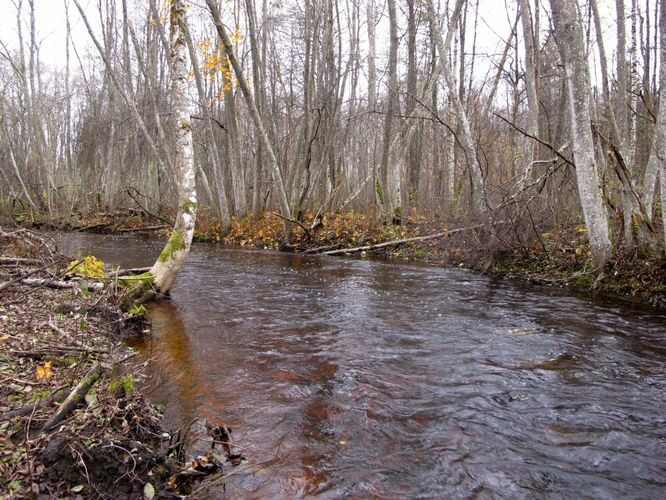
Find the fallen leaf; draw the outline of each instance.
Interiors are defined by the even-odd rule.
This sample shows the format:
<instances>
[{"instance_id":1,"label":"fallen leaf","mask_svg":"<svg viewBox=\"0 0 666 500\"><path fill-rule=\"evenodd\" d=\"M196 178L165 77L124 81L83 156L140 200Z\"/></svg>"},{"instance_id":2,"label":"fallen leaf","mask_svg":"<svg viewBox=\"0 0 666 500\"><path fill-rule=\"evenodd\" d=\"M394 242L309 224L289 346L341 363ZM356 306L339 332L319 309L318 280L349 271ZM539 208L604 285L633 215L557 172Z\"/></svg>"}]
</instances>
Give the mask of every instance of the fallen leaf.
<instances>
[{"instance_id":1,"label":"fallen leaf","mask_svg":"<svg viewBox=\"0 0 666 500\"><path fill-rule=\"evenodd\" d=\"M143 490L144 499L149 500L150 500L154 497L155 493L155 489L151 483L146 483Z\"/></svg>"},{"instance_id":2,"label":"fallen leaf","mask_svg":"<svg viewBox=\"0 0 666 500\"><path fill-rule=\"evenodd\" d=\"M73 487L72 487L71 491L75 493L79 493L80 492L84 489L84 485L80 484Z\"/></svg>"},{"instance_id":3,"label":"fallen leaf","mask_svg":"<svg viewBox=\"0 0 666 500\"><path fill-rule=\"evenodd\" d=\"M5 334L5 335L0 336L0 341L5 340L6 340L11 337L10 336L9 334Z\"/></svg>"},{"instance_id":4,"label":"fallen leaf","mask_svg":"<svg viewBox=\"0 0 666 500\"><path fill-rule=\"evenodd\" d=\"M48 379L53 375L52 370L52 363L51 361L47 361L42 365L37 366L37 378L40 379Z\"/></svg>"}]
</instances>

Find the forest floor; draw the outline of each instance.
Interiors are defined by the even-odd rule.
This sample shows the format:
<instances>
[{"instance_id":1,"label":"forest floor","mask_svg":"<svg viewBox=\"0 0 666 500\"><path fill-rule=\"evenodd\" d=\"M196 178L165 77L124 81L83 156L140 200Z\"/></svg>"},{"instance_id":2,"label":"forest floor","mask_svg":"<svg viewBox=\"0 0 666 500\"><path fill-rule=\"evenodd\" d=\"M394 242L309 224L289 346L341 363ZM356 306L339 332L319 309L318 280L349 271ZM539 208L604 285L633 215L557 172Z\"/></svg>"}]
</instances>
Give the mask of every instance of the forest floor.
<instances>
[{"instance_id":1,"label":"forest floor","mask_svg":"<svg viewBox=\"0 0 666 500\"><path fill-rule=\"evenodd\" d=\"M0 227L0 498L171 498L191 491L201 479L219 482L224 458L209 453L192 461L185 461L184 438L180 433L168 432L161 428L162 414L143 395L150 390L146 359L138 356L123 341L129 336L148 334L149 326L140 315L121 311L122 292L111 285L96 291L96 261L84 262L73 269L72 263L54 250L47 235L25 229Z\"/></svg>"},{"instance_id":2,"label":"forest floor","mask_svg":"<svg viewBox=\"0 0 666 500\"><path fill-rule=\"evenodd\" d=\"M258 219L246 218L233 221L231 230L225 237L220 234L220 225L210 213L200 211L194 236L197 241L218 242L238 246L319 254L332 252L403 261L416 261L435 266L468 268L488 274L577 290L599 296L616 297L661 308L666 308L666 260L656 255L618 254L600 274L592 268L589 245L584 225L575 221L553 227L518 227L513 222L498 225L493 243L489 244L485 229L467 221L431 219L415 214L405 217L400 225L387 225L361 213L324 214L318 217L311 213L305 215L300 225L294 225L293 239L287 247L282 243L283 219L268 211ZM67 227L77 230L118 233L136 232L165 238L171 228L165 222L141 215L114 214L84 218ZM397 242L407 239L425 237L429 235L441 235L435 238L387 245L381 248L362 248L388 242Z\"/></svg>"}]
</instances>

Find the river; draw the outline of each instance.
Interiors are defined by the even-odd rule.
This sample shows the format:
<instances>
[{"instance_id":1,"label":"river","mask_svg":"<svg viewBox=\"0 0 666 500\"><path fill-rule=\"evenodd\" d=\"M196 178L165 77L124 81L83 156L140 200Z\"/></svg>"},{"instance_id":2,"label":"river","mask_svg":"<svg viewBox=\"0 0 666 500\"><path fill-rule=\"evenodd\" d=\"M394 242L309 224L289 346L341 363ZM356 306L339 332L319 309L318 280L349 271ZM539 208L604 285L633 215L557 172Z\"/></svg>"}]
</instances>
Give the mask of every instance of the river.
<instances>
[{"instance_id":1,"label":"river","mask_svg":"<svg viewBox=\"0 0 666 500\"><path fill-rule=\"evenodd\" d=\"M165 403L167 426L186 426L196 417L231 426L236 449L258 466L253 473L241 473L223 489L207 493L214 498L275 498L315 495L325 498L353 497L410 498L662 498L666 495L666 314L613 300L600 301L552 287L542 287L495 279L468 271L374 261L234 249L200 243L195 245L168 301L151 306L152 338L139 346L147 356L153 355L154 398ZM125 266L151 265L162 243L138 238L73 233L58 237L60 249L72 255L93 254L105 262Z\"/></svg>"}]
</instances>

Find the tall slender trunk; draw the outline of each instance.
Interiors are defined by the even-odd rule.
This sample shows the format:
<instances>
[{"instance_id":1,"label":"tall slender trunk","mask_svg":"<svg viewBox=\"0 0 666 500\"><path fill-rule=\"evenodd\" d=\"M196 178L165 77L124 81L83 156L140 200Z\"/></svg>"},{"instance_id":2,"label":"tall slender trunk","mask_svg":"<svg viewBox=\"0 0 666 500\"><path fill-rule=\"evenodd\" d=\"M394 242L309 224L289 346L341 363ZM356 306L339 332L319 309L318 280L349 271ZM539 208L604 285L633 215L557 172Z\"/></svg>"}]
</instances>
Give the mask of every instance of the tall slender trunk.
<instances>
[{"instance_id":1,"label":"tall slender trunk","mask_svg":"<svg viewBox=\"0 0 666 500\"><path fill-rule=\"evenodd\" d=\"M158 293L167 294L171 288L188 255L193 237L197 211L196 178L189 95L188 72L188 58L185 32L186 12L183 0L172 0L170 17L172 88L171 87L173 113L175 117L175 162L178 178L178 209L173 231L159 257L150 270L153 277L153 284Z\"/></svg>"},{"instance_id":2,"label":"tall slender trunk","mask_svg":"<svg viewBox=\"0 0 666 500\"><path fill-rule=\"evenodd\" d=\"M292 219L289 201L281 171L267 132L243 73L240 63L236 57L230 40L221 21L219 10L214 0L205 0L212 16L219 36L236 75L239 85L262 143L267 152L274 186L276 190L281 213L285 219L284 230L284 237L285 243L290 242L292 235Z\"/></svg>"},{"instance_id":3,"label":"tall slender trunk","mask_svg":"<svg viewBox=\"0 0 666 500\"><path fill-rule=\"evenodd\" d=\"M587 231L592 253L593 264L598 268L604 265L611 257L611 245L606 211L602 200L599 179L595 161L595 155L590 115L590 82L588 64L585 51L583 28L576 0L550 0L555 29L555 34L564 65L566 86L569 99L571 136L578 188Z\"/></svg>"}]
</instances>

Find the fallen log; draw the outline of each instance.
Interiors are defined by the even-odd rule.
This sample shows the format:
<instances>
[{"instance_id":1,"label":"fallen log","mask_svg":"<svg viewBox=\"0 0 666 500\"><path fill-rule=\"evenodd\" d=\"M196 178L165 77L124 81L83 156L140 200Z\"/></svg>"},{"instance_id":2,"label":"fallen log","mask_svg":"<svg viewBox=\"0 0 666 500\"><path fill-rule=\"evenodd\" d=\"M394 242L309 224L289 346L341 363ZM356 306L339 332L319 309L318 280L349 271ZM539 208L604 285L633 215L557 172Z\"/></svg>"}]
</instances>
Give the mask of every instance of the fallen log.
<instances>
[{"instance_id":1,"label":"fallen log","mask_svg":"<svg viewBox=\"0 0 666 500\"><path fill-rule=\"evenodd\" d=\"M102 366L96 362L84 377L71 392L55 413L43 427L43 432L48 432L52 430L69 415L85 396L102 374Z\"/></svg>"},{"instance_id":2,"label":"fallen log","mask_svg":"<svg viewBox=\"0 0 666 500\"><path fill-rule=\"evenodd\" d=\"M73 281L52 280L37 278L27 278L21 280L21 283L29 286L44 287L58 289L72 289L81 286L81 280ZM87 282L86 288L91 291L101 291L104 287L104 283L94 282Z\"/></svg>"},{"instance_id":3,"label":"fallen log","mask_svg":"<svg viewBox=\"0 0 666 500\"><path fill-rule=\"evenodd\" d=\"M48 406L53 402L64 395L65 393L64 389L57 389L50 394L35 401L14 410L8 411L1 415L0 416L0 423L18 417L28 415L40 408Z\"/></svg>"},{"instance_id":4,"label":"fallen log","mask_svg":"<svg viewBox=\"0 0 666 500\"><path fill-rule=\"evenodd\" d=\"M116 230L117 233L138 232L145 231L150 231L159 230L171 227L172 226L164 225L158 225L154 226L150 226L134 228L130 228L120 229Z\"/></svg>"},{"instance_id":5,"label":"fallen log","mask_svg":"<svg viewBox=\"0 0 666 500\"><path fill-rule=\"evenodd\" d=\"M473 226L449 230L434 234L425 236L406 238L398 240L394 240L372 245L363 246L351 248L345 248L321 252L319 254L328 255L333 255L355 253L363 251L373 250L393 246L397 246L402 244L420 241L425 241L448 237L453 234L478 229L485 226L480 224Z\"/></svg>"}]
</instances>

